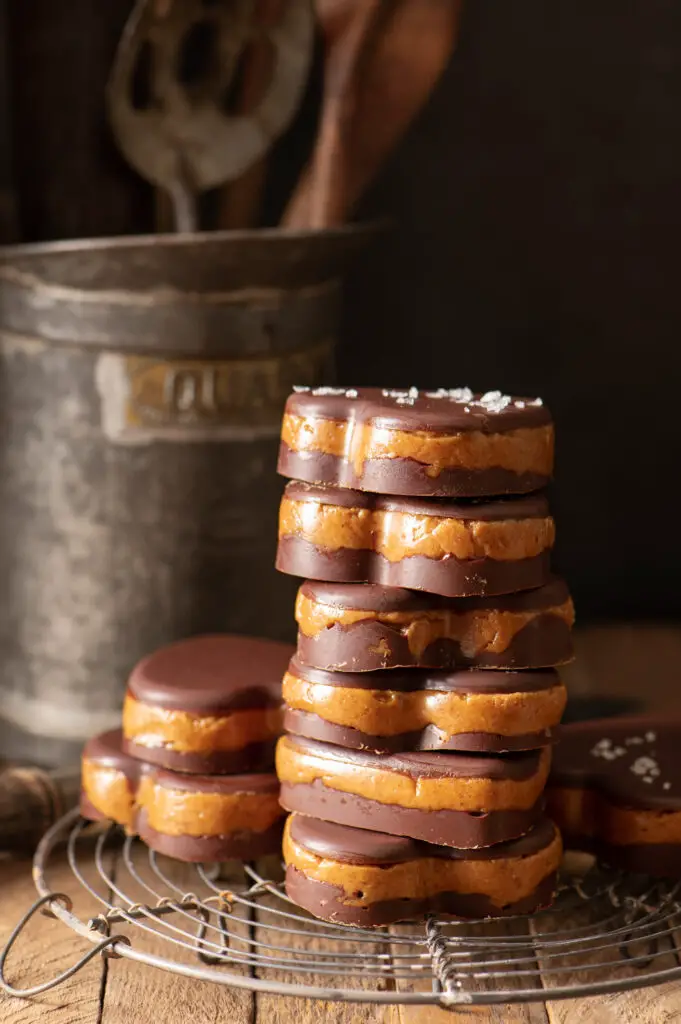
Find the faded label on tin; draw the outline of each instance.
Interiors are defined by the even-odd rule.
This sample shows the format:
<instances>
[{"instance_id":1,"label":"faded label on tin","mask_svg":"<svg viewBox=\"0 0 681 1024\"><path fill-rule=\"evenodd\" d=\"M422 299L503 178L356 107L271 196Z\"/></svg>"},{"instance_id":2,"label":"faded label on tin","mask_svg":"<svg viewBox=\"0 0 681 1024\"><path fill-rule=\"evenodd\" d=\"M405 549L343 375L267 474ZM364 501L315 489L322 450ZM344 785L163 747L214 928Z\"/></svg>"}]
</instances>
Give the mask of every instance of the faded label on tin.
<instances>
[{"instance_id":1,"label":"faded label on tin","mask_svg":"<svg viewBox=\"0 0 681 1024\"><path fill-rule=\"evenodd\" d=\"M284 401L295 384L313 385L328 379L333 343L328 341L312 349L274 357L236 360L159 359L153 357L104 353L96 361L96 385L101 401L101 420L104 433L110 440L124 444L142 444L157 440L190 441L244 440L279 434Z\"/></svg>"}]
</instances>

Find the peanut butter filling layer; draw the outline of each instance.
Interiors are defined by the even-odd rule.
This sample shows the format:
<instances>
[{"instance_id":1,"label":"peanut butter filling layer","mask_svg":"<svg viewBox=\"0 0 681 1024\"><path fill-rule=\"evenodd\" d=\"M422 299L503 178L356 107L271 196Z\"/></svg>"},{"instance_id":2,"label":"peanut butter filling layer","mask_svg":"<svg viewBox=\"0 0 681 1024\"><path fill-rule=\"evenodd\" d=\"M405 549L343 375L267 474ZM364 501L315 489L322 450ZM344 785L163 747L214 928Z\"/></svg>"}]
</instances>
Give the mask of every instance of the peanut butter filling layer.
<instances>
[{"instance_id":1,"label":"peanut butter filling layer","mask_svg":"<svg viewBox=\"0 0 681 1024\"><path fill-rule=\"evenodd\" d=\"M362 508L351 508L283 497L281 502L279 520L279 537L297 536L316 546L333 551L341 549L372 550L393 562L416 555L436 559L452 556L461 560L484 558L511 561L535 557L553 546L556 534L552 517L514 520L477 521Z\"/></svg>"},{"instance_id":2,"label":"peanut butter filling layer","mask_svg":"<svg viewBox=\"0 0 681 1024\"><path fill-rule=\"evenodd\" d=\"M441 639L458 642L465 657L475 657L483 652L502 653L507 650L516 635L532 621L543 615L553 615L565 621L570 628L574 622L574 607L571 599L554 607L525 611L510 612L492 608L476 609L466 612L444 609L386 612L340 608L314 601L299 591L296 603L295 617L300 630L305 636L314 637L325 629L335 626L348 627L362 621L377 621L395 627L406 638L410 652L416 657L420 657L429 645Z\"/></svg>"},{"instance_id":3,"label":"peanut butter filling layer","mask_svg":"<svg viewBox=\"0 0 681 1024\"><path fill-rule=\"evenodd\" d=\"M529 809L535 805L544 787L550 764L550 749L542 750L538 771L529 778L521 780L472 777L418 777L324 756L298 747L292 738L285 736L278 743L276 757L276 769L280 782L296 785L314 783L317 779L328 788L359 796L385 804L427 811L435 810L480 811Z\"/></svg>"},{"instance_id":4,"label":"peanut butter filling layer","mask_svg":"<svg viewBox=\"0 0 681 1024\"><path fill-rule=\"evenodd\" d=\"M186 711L172 710L147 704L137 700L129 692L125 699L123 711L123 731L125 738L145 747L152 748L164 747L182 753L210 754L241 749L251 744L270 741L279 736L282 728L282 710L278 708L261 708L237 710L214 716L194 714Z\"/></svg>"},{"instance_id":5,"label":"peanut butter filling layer","mask_svg":"<svg viewBox=\"0 0 681 1024\"><path fill-rule=\"evenodd\" d=\"M376 736L390 736L420 730L432 724L448 735L475 732L512 736L543 731L558 724L565 707L567 695L563 684L545 690L511 693L467 693L420 690L412 692L343 687L306 681L287 671L283 681L283 698L288 707L317 715L329 722Z\"/></svg>"},{"instance_id":6,"label":"peanut butter filling layer","mask_svg":"<svg viewBox=\"0 0 681 1024\"><path fill-rule=\"evenodd\" d=\"M567 835L582 836L603 841L608 844L620 846L644 844L681 844L681 811L647 810L615 804L597 792L571 787L551 787L547 792L548 814Z\"/></svg>"},{"instance_id":7,"label":"peanut butter filling layer","mask_svg":"<svg viewBox=\"0 0 681 1024\"><path fill-rule=\"evenodd\" d=\"M134 794L124 773L116 768L103 766L86 758L82 758L81 783L83 791L90 802L100 813L128 829L132 826L134 802Z\"/></svg>"},{"instance_id":8,"label":"peanut butter filling layer","mask_svg":"<svg viewBox=\"0 0 681 1024\"><path fill-rule=\"evenodd\" d=\"M144 807L149 825L157 831L167 835L184 835L195 836L222 835L243 831L264 831L276 822L284 813L278 804L278 793L208 793L172 789L157 783L152 775L142 776L134 791L123 771L82 759L82 787L88 799L99 812L129 830L133 829L136 812Z\"/></svg>"},{"instance_id":9,"label":"peanut butter filling layer","mask_svg":"<svg viewBox=\"0 0 681 1024\"><path fill-rule=\"evenodd\" d=\"M550 476L553 464L554 434L552 425L518 429L502 433L484 433L480 431L466 431L445 435L424 431L403 431L355 421L339 421L316 417L306 417L288 413L283 416L281 439L294 452L314 452L337 457L351 463L358 478L362 475L364 463L369 460L407 458L425 465L429 476L436 477L445 469L481 470L499 468L520 474L529 473Z\"/></svg>"},{"instance_id":10,"label":"peanut butter filling layer","mask_svg":"<svg viewBox=\"0 0 681 1024\"><path fill-rule=\"evenodd\" d=\"M424 899L445 892L486 895L494 904L500 907L516 902L533 893L540 883L557 869L561 861L562 847L558 834L545 849L525 856L494 859L464 859L420 858L389 865L356 865L318 856L296 842L290 836L290 819L286 823L283 845L284 861L311 879L339 887L343 892L348 905L366 907L378 902L405 898Z\"/></svg>"},{"instance_id":11,"label":"peanut butter filling layer","mask_svg":"<svg viewBox=\"0 0 681 1024\"><path fill-rule=\"evenodd\" d=\"M202 793L172 789L158 784L151 775L141 779L136 796L136 806L146 811L148 824L157 831L169 835L209 836L246 831L265 831L284 815L279 805L277 793Z\"/></svg>"}]
</instances>

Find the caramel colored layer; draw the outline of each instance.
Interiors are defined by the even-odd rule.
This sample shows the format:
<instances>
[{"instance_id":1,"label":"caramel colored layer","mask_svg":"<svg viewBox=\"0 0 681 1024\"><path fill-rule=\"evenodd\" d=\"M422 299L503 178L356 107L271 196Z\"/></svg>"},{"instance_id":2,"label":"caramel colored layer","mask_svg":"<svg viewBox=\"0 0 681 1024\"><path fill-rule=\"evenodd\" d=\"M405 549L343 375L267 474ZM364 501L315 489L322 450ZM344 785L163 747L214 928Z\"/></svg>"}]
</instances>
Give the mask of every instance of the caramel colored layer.
<instances>
[{"instance_id":1,"label":"caramel colored layer","mask_svg":"<svg viewBox=\"0 0 681 1024\"><path fill-rule=\"evenodd\" d=\"M507 736L539 732L557 725L563 713L567 696L565 687L561 685L544 690L512 693L466 693L421 690L410 692L345 687L309 682L287 672L283 681L283 698L289 707L317 715L330 722L377 736L390 736L418 730L433 725L448 735L472 732L492 733Z\"/></svg>"},{"instance_id":2,"label":"caramel colored layer","mask_svg":"<svg viewBox=\"0 0 681 1024\"><path fill-rule=\"evenodd\" d=\"M89 801L99 812L127 829L132 826L134 803L134 796L125 774L117 769L103 766L84 758L82 760L81 781L82 788Z\"/></svg>"},{"instance_id":3,"label":"caramel colored layer","mask_svg":"<svg viewBox=\"0 0 681 1024\"><path fill-rule=\"evenodd\" d=\"M597 839L612 845L663 844L681 843L681 811L644 810L639 808L620 806L591 790L566 787L551 787L547 790L548 814L567 835Z\"/></svg>"},{"instance_id":4,"label":"caramel colored layer","mask_svg":"<svg viewBox=\"0 0 681 1024\"><path fill-rule=\"evenodd\" d=\"M175 790L159 785L150 776L142 778L136 796L136 806L146 810L148 824L157 831L167 835L211 836L243 831L264 831L276 822L282 815L277 793L233 793L229 794L201 793L183 790Z\"/></svg>"},{"instance_id":5,"label":"caramel colored layer","mask_svg":"<svg viewBox=\"0 0 681 1024\"><path fill-rule=\"evenodd\" d=\"M123 711L123 731L125 738L148 748L165 747L181 753L203 753L208 754L241 749L249 745L275 739L282 732L282 710L278 708L261 708L238 710L215 716L199 715L188 712L157 707L138 701L128 693L125 699Z\"/></svg>"},{"instance_id":6,"label":"caramel colored layer","mask_svg":"<svg viewBox=\"0 0 681 1024\"><path fill-rule=\"evenodd\" d=\"M533 892L541 881L557 869L561 861L562 847L558 834L547 847L527 856L492 859L464 859L420 858L389 865L355 865L317 856L290 838L290 818L285 827L283 849L285 864L295 867L309 878L339 887L343 890L348 905L367 907L377 902L404 898L423 899L448 891L466 894L484 894L499 907L518 901Z\"/></svg>"},{"instance_id":7,"label":"caramel colored layer","mask_svg":"<svg viewBox=\"0 0 681 1024\"><path fill-rule=\"evenodd\" d=\"M364 620L374 620L397 627L407 640L410 652L416 657L420 657L429 645L441 639L449 639L460 644L463 654L467 657L477 657L481 652L502 653L507 650L513 639L525 626L541 615L556 615L572 627L574 620L574 608L571 599L558 607L519 612L512 612L486 608L463 612L444 609L418 611L378 613L370 610L342 609L311 600L299 591L296 603L295 618L302 633L309 637L314 637L323 630L336 625L347 627Z\"/></svg>"},{"instance_id":8,"label":"caramel colored layer","mask_svg":"<svg viewBox=\"0 0 681 1024\"><path fill-rule=\"evenodd\" d=\"M286 414L283 419L281 438L290 449L297 452L316 452L338 457L352 463L356 476L361 477L365 460L407 458L426 465L428 475L436 477L445 469L481 470L496 467L520 474L532 473L550 476L553 463L554 433L552 425L519 429L503 433L486 434L479 431L464 431L446 436L424 431L404 431L380 427L375 424L332 420Z\"/></svg>"},{"instance_id":9,"label":"caramel colored layer","mask_svg":"<svg viewBox=\"0 0 681 1024\"><path fill-rule=\"evenodd\" d=\"M534 807L544 787L550 764L550 749L542 750L538 772L528 779L523 780L459 777L414 777L394 771L379 769L335 758L327 758L299 748L291 737L285 736L278 743L276 757L276 771L281 782L292 784L310 784L319 779L326 787L374 800L380 803L428 811L433 810L487 811L500 810L522 810Z\"/></svg>"},{"instance_id":10,"label":"caramel colored layer","mask_svg":"<svg viewBox=\"0 0 681 1024\"><path fill-rule=\"evenodd\" d=\"M393 562L415 555L436 559L452 556L461 560L484 558L511 561L535 557L553 546L556 534L552 517L491 521L466 520L391 511L351 508L310 501L293 500L283 497L279 517L279 537L297 535L312 544L333 551L341 549L373 550Z\"/></svg>"}]
</instances>

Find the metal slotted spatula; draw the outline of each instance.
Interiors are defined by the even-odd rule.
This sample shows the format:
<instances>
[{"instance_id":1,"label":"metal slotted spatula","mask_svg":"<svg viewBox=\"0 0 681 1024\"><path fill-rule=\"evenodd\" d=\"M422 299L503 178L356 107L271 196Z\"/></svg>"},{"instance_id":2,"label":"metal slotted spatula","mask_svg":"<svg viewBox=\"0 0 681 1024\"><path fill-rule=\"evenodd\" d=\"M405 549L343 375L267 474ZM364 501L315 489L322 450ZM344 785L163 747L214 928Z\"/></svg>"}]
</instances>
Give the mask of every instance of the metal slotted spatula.
<instances>
[{"instance_id":1,"label":"metal slotted spatula","mask_svg":"<svg viewBox=\"0 0 681 1024\"><path fill-rule=\"evenodd\" d=\"M265 26L256 16L254 0L138 0L125 28L114 61L107 91L109 119L120 150L139 174L170 196L177 231L197 230L196 194L236 178L258 160L290 122L302 97L313 49L314 21L311 0L293 0L283 5L280 18ZM234 98L240 87L241 60L260 32L271 50L270 76L250 109L245 111Z\"/></svg>"}]
</instances>

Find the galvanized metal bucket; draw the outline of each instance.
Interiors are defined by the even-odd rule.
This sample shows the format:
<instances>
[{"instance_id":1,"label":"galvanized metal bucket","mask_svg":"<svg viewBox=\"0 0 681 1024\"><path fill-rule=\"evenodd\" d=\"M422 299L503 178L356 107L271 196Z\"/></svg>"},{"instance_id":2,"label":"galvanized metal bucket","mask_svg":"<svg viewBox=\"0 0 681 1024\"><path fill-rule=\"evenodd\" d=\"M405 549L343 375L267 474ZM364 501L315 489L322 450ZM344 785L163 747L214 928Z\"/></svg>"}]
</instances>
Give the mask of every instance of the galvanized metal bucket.
<instances>
[{"instance_id":1,"label":"galvanized metal bucket","mask_svg":"<svg viewBox=\"0 0 681 1024\"><path fill-rule=\"evenodd\" d=\"M156 646L199 632L227 630L285 638L293 636L292 601L296 582L274 573L276 516L281 484L275 473L278 428L284 399L293 385L328 381L338 323L340 278L346 263L366 239L367 229L352 227L317 233L269 231L110 239L11 247L0 251L0 754L57 764L75 758L87 736L118 723L125 678L135 661Z\"/></svg>"}]
</instances>

